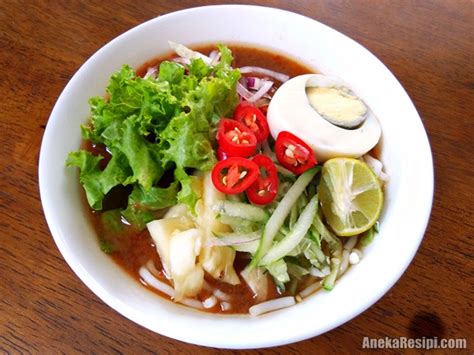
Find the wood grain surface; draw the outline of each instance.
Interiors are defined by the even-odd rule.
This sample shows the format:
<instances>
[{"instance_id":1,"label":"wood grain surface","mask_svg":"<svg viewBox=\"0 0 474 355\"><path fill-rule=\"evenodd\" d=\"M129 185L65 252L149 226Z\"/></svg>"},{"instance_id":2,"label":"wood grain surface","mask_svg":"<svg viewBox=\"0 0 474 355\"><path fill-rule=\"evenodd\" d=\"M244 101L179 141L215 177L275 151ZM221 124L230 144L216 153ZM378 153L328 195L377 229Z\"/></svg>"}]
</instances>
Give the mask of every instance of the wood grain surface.
<instances>
[{"instance_id":1,"label":"wood grain surface","mask_svg":"<svg viewBox=\"0 0 474 355\"><path fill-rule=\"evenodd\" d=\"M161 336L132 323L104 304L73 274L56 247L44 218L38 191L37 163L42 136L54 103L67 82L84 61L103 45L121 33L155 16L181 9L220 2L191 0L177 1L115 0L105 1L29 1L1 0L0 5L0 319L0 353L49 354L62 353L133 354L152 353L167 354L184 353L223 354L231 351L198 347ZM287 9L314 18L348 35L366 47L382 60L401 82L415 103L430 138L435 164L435 195L431 219L422 244L411 265L396 285L374 306L348 323L321 336L291 345L254 352L302 354L361 351L363 337L411 337L466 338L468 347L463 353L473 353L473 311L474 161L472 157L474 149L474 2L461 0L428 1L420 0L294 1L274 0L245 2Z\"/></svg>"}]
</instances>

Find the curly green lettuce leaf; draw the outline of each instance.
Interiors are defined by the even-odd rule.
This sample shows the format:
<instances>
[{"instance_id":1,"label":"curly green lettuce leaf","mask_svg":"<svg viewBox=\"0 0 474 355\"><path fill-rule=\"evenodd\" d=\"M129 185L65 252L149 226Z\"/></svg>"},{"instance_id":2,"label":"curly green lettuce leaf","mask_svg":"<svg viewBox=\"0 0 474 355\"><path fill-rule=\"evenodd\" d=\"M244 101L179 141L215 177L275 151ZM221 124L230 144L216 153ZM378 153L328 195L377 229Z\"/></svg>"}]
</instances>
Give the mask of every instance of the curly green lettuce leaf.
<instances>
[{"instance_id":1,"label":"curly green lettuce leaf","mask_svg":"<svg viewBox=\"0 0 474 355\"><path fill-rule=\"evenodd\" d=\"M192 187L193 177L186 173L189 169L210 170L216 161L213 145L216 127L220 117L231 115L238 102L236 84L240 77L240 72L231 68L232 52L225 46L218 46L222 57L218 65L210 66L200 59L194 59L186 67L166 60L161 63L157 77L138 78L133 69L126 65L110 77L106 98L94 97L89 100L91 111L90 123L81 127L82 136L93 143L103 145L113 156L102 171L100 162L103 158L84 151L74 152L69 155L67 165L80 167L80 181L85 190L89 204L93 209L100 210L106 194L116 185L133 185L133 190L129 198L127 209L123 212L129 222L142 226L154 213L156 206L166 207L178 202L185 203L192 211L198 198ZM158 186L164 173L169 170L174 174L176 183L169 194L157 193ZM151 209L147 201L155 201ZM141 208L137 208L138 201Z\"/></svg>"}]
</instances>

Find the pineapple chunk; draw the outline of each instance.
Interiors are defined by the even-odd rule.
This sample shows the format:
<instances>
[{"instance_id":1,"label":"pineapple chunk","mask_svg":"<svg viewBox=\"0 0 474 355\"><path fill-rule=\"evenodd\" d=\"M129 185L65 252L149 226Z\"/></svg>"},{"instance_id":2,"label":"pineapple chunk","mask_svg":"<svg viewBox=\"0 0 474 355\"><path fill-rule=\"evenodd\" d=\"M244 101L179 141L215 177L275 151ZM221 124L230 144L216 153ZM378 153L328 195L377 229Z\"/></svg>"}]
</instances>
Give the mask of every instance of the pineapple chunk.
<instances>
[{"instance_id":1,"label":"pineapple chunk","mask_svg":"<svg viewBox=\"0 0 474 355\"><path fill-rule=\"evenodd\" d=\"M215 278L234 285L241 282L233 267L233 263L235 258L235 252L232 248L225 246L217 246L209 247L209 241L214 237L214 233L223 233L231 231L230 227L220 222L216 214L213 209L213 206L220 201L225 200L225 195L217 190L214 186L212 182L210 173L205 173L203 181L203 199L199 201L195 208L198 216L197 223L203 231L203 248L200 253L199 260L205 271Z\"/></svg>"},{"instance_id":2,"label":"pineapple chunk","mask_svg":"<svg viewBox=\"0 0 474 355\"><path fill-rule=\"evenodd\" d=\"M167 277L171 278L169 246L170 241L174 233L189 229L194 227L194 223L187 217L184 216L180 217L175 217L156 220L148 223L147 226L149 232L155 244L162 263L163 268Z\"/></svg>"},{"instance_id":3,"label":"pineapple chunk","mask_svg":"<svg viewBox=\"0 0 474 355\"><path fill-rule=\"evenodd\" d=\"M175 291L175 301L179 301L186 297L193 297L197 295L202 288L204 279L204 272L201 266L196 264L196 259L201 249L201 235L198 229L193 228L173 235L169 243L169 251L170 269Z\"/></svg>"}]
</instances>

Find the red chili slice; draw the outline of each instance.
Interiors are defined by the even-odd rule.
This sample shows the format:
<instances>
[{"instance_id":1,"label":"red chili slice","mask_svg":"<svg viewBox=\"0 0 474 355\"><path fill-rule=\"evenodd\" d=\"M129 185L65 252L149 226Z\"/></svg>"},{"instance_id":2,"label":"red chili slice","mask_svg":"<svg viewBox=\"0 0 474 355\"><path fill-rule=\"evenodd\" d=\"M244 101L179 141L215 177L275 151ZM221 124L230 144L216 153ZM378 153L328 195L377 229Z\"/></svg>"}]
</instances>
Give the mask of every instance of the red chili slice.
<instances>
[{"instance_id":1,"label":"red chili slice","mask_svg":"<svg viewBox=\"0 0 474 355\"><path fill-rule=\"evenodd\" d=\"M217 150L216 155L217 153L217 158L220 162L220 160L224 160L228 158L228 156L226 152L220 147L218 147Z\"/></svg>"},{"instance_id":2,"label":"red chili slice","mask_svg":"<svg viewBox=\"0 0 474 355\"><path fill-rule=\"evenodd\" d=\"M298 175L309 169L317 163L312 150L304 141L291 133L286 131L283 131L278 134L275 146L275 151L278 161L286 168Z\"/></svg>"},{"instance_id":3,"label":"red chili slice","mask_svg":"<svg viewBox=\"0 0 474 355\"><path fill-rule=\"evenodd\" d=\"M253 132L243 124L234 120L224 118L220 120L217 135L217 140L220 147L227 155L229 157L247 157L253 155L256 150L257 140Z\"/></svg>"},{"instance_id":4,"label":"red chili slice","mask_svg":"<svg viewBox=\"0 0 474 355\"><path fill-rule=\"evenodd\" d=\"M272 160L268 157L264 155L259 154L253 157L252 161L258 165L260 173L256 181L247 189L246 193L249 200L253 203L259 205L264 205L270 203L275 197L277 193L279 182L277 170Z\"/></svg>"},{"instance_id":5,"label":"red chili slice","mask_svg":"<svg viewBox=\"0 0 474 355\"><path fill-rule=\"evenodd\" d=\"M230 157L225 160L219 161L213 168L211 175L213 183L217 190L227 194L237 194L244 191L256 181L259 171L258 165L252 161L241 157Z\"/></svg>"},{"instance_id":6,"label":"red chili slice","mask_svg":"<svg viewBox=\"0 0 474 355\"><path fill-rule=\"evenodd\" d=\"M263 141L268 138L269 132L269 127L265 116L260 109L254 106L243 100L237 107L234 113L234 119L241 122L251 130L255 135L258 142Z\"/></svg>"}]
</instances>

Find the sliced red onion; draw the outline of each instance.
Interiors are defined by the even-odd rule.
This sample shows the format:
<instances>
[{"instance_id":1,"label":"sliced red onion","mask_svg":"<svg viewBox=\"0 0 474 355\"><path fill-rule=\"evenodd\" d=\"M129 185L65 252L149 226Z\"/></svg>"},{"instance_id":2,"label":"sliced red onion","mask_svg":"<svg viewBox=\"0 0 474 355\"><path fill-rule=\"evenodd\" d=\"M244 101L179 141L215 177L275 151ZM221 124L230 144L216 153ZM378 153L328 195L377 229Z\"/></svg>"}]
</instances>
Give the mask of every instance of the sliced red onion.
<instances>
[{"instance_id":1,"label":"sliced red onion","mask_svg":"<svg viewBox=\"0 0 474 355\"><path fill-rule=\"evenodd\" d=\"M261 236L261 232L259 231L246 234L236 233L231 233L224 235L220 237L212 238L209 243L209 246L230 246L248 243L254 241L259 240Z\"/></svg>"},{"instance_id":2,"label":"sliced red onion","mask_svg":"<svg viewBox=\"0 0 474 355\"><path fill-rule=\"evenodd\" d=\"M171 41L168 41L169 44L171 48L172 49L181 57L189 60L192 59L197 59L199 58L203 60L206 64L210 64L211 61L209 57L206 56L201 53L194 51L181 44L176 43Z\"/></svg>"},{"instance_id":3,"label":"sliced red onion","mask_svg":"<svg viewBox=\"0 0 474 355\"><path fill-rule=\"evenodd\" d=\"M150 66L147 70L146 74L145 74L144 78L153 77L151 78L156 78L157 71L157 67L155 66L151 67Z\"/></svg>"},{"instance_id":4,"label":"sliced red onion","mask_svg":"<svg viewBox=\"0 0 474 355\"><path fill-rule=\"evenodd\" d=\"M172 58L171 61L184 65L188 65L190 64L190 60L185 58L179 57L175 57L177 58Z\"/></svg>"},{"instance_id":5,"label":"sliced red onion","mask_svg":"<svg viewBox=\"0 0 474 355\"><path fill-rule=\"evenodd\" d=\"M248 99L252 97L254 95L249 91L239 82L237 82L236 88L239 95L248 101Z\"/></svg>"},{"instance_id":6,"label":"sliced red onion","mask_svg":"<svg viewBox=\"0 0 474 355\"><path fill-rule=\"evenodd\" d=\"M209 55L210 61L210 65L213 66L218 64L221 56L221 53L219 51L215 50L213 50Z\"/></svg>"},{"instance_id":7,"label":"sliced red onion","mask_svg":"<svg viewBox=\"0 0 474 355\"><path fill-rule=\"evenodd\" d=\"M305 298L310 295L322 288L322 282L315 282L307 287L298 294L303 298Z\"/></svg>"},{"instance_id":8,"label":"sliced red onion","mask_svg":"<svg viewBox=\"0 0 474 355\"><path fill-rule=\"evenodd\" d=\"M265 68L253 66L246 66L239 68L239 69L242 74L251 73L253 73L265 75L273 78L281 82L285 82L285 81L289 80L289 76L285 74L270 70Z\"/></svg>"},{"instance_id":9,"label":"sliced red onion","mask_svg":"<svg viewBox=\"0 0 474 355\"><path fill-rule=\"evenodd\" d=\"M213 308L217 303L218 301L216 297L214 296L210 296L202 302L203 307L207 309Z\"/></svg>"},{"instance_id":10,"label":"sliced red onion","mask_svg":"<svg viewBox=\"0 0 474 355\"><path fill-rule=\"evenodd\" d=\"M265 81L257 92L247 99L248 101L253 103L260 99L262 97L270 90L274 83L271 81Z\"/></svg>"},{"instance_id":11,"label":"sliced red onion","mask_svg":"<svg viewBox=\"0 0 474 355\"><path fill-rule=\"evenodd\" d=\"M295 305L295 298L292 296L288 296L286 297L278 298L255 305L249 308L250 315L255 316L285 308Z\"/></svg>"}]
</instances>

